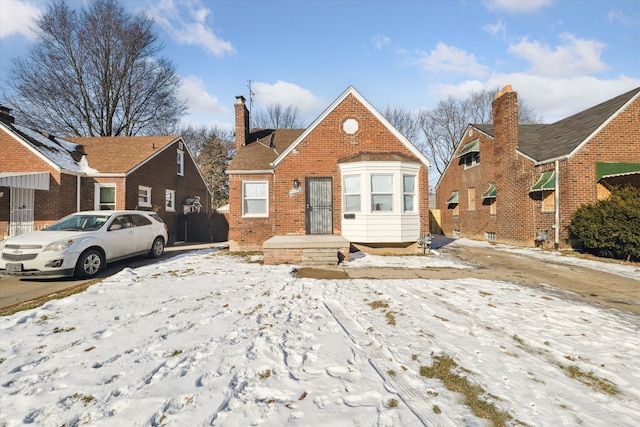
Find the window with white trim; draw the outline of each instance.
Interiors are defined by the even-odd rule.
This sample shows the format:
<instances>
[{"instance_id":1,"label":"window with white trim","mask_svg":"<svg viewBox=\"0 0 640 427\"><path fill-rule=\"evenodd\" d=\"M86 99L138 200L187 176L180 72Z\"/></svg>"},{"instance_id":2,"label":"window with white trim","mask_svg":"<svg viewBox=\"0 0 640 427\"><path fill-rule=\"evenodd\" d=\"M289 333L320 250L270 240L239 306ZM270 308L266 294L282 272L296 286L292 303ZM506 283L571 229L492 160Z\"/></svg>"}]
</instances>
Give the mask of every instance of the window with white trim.
<instances>
[{"instance_id":1,"label":"window with white trim","mask_svg":"<svg viewBox=\"0 0 640 427\"><path fill-rule=\"evenodd\" d=\"M96 210L116 210L116 183L109 183L105 184L101 183L95 183L94 208Z\"/></svg>"},{"instance_id":2,"label":"window with white trim","mask_svg":"<svg viewBox=\"0 0 640 427\"><path fill-rule=\"evenodd\" d=\"M244 181L242 187L243 209L242 215L246 217L268 217L268 181Z\"/></svg>"},{"instance_id":3,"label":"window with white trim","mask_svg":"<svg viewBox=\"0 0 640 427\"><path fill-rule=\"evenodd\" d=\"M371 174L371 211L393 211L393 174Z\"/></svg>"},{"instance_id":4,"label":"window with white trim","mask_svg":"<svg viewBox=\"0 0 640 427\"><path fill-rule=\"evenodd\" d=\"M174 212L176 211L175 202L175 190L171 190L167 189L166 191L165 204L165 211L170 212Z\"/></svg>"},{"instance_id":5,"label":"window with white trim","mask_svg":"<svg viewBox=\"0 0 640 427\"><path fill-rule=\"evenodd\" d=\"M416 175L403 175L403 206L404 212L416 212L415 199L415 187Z\"/></svg>"},{"instance_id":6,"label":"window with white trim","mask_svg":"<svg viewBox=\"0 0 640 427\"><path fill-rule=\"evenodd\" d=\"M142 186L138 186L138 206L141 207L150 207L152 206L151 201L151 187Z\"/></svg>"},{"instance_id":7,"label":"window with white trim","mask_svg":"<svg viewBox=\"0 0 640 427\"><path fill-rule=\"evenodd\" d=\"M353 213L361 211L361 175L348 175L344 177L343 183L344 205L344 212Z\"/></svg>"},{"instance_id":8,"label":"window with white trim","mask_svg":"<svg viewBox=\"0 0 640 427\"><path fill-rule=\"evenodd\" d=\"M182 176L184 176L184 152L181 150L177 150L177 175Z\"/></svg>"}]
</instances>

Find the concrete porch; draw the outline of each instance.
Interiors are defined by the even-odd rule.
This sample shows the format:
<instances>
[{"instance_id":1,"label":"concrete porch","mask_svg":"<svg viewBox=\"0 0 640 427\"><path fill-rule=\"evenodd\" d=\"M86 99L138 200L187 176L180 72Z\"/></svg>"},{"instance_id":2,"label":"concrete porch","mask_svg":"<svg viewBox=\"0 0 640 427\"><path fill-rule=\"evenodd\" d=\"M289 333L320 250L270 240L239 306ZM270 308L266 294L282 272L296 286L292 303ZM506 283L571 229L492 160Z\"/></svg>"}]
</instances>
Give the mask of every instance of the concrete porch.
<instances>
[{"instance_id":1,"label":"concrete porch","mask_svg":"<svg viewBox=\"0 0 640 427\"><path fill-rule=\"evenodd\" d=\"M263 244L263 252L264 264L292 264L308 266L321 266L336 265L342 260L349 257L350 242L342 236L336 235L302 235L300 236L275 236L267 240Z\"/></svg>"}]
</instances>

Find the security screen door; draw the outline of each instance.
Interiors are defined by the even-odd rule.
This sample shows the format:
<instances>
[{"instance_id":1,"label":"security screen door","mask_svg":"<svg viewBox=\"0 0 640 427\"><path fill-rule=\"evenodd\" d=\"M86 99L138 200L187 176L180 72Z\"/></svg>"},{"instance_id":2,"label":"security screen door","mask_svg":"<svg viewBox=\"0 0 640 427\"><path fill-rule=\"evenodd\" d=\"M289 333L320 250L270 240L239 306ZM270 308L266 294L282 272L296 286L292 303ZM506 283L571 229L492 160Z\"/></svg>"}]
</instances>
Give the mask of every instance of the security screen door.
<instances>
[{"instance_id":1,"label":"security screen door","mask_svg":"<svg viewBox=\"0 0 640 427\"><path fill-rule=\"evenodd\" d=\"M333 234L332 213L332 177L324 178L306 178L306 234Z\"/></svg>"}]
</instances>

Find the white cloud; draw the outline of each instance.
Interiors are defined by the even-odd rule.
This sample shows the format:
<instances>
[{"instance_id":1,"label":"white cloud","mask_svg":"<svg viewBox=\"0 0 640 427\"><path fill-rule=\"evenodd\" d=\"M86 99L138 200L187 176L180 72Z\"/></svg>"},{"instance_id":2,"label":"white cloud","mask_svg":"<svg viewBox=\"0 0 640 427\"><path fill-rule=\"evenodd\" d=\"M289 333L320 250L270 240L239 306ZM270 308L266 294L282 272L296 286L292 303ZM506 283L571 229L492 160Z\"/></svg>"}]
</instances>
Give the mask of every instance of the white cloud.
<instances>
[{"instance_id":1,"label":"white cloud","mask_svg":"<svg viewBox=\"0 0 640 427\"><path fill-rule=\"evenodd\" d=\"M31 2L12 0L14 1L0 0L0 39L16 34L20 34L30 40L36 40L36 35L32 29L34 24L34 20L42 14L43 10Z\"/></svg>"},{"instance_id":2,"label":"white cloud","mask_svg":"<svg viewBox=\"0 0 640 427\"><path fill-rule=\"evenodd\" d=\"M511 13L526 13L535 11L552 4L552 0L484 0L483 2L488 9L504 11Z\"/></svg>"},{"instance_id":3,"label":"white cloud","mask_svg":"<svg viewBox=\"0 0 640 427\"><path fill-rule=\"evenodd\" d=\"M495 74L485 81L471 80L455 84L446 84L436 85L429 88L429 94L432 99L443 99L450 95L456 97L466 97L470 92L510 85L536 114L542 116L545 123L552 123L589 108L623 93L640 86L640 78L629 77L622 75L615 79L601 80L591 76L583 76L572 78L556 78L530 75L525 73L514 73L510 74Z\"/></svg>"},{"instance_id":4,"label":"white cloud","mask_svg":"<svg viewBox=\"0 0 640 427\"><path fill-rule=\"evenodd\" d=\"M263 108L271 104L279 104L284 107L291 106L297 108L302 119L315 118L326 106L326 102L314 95L308 90L289 82L282 81L278 81L272 84L261 82L253 82L251 87L254 94L254 101L256 105Z\"/></svg>"},{"instance_id":5,"label":"white cloud","mask_svg":"<svg viewBox=\"0 0 640 427\"><path fill-rule=\"evenodd\" d=\"M390 45L391 41L392 40L388 37L380 34L376 34L371 40L373 44L377 50L381 50L385 47Z\"/></svg>"},{"instance_id":6,"label":"white cloud","mask_svg":"<svg viewBox=\"0 0 640 427\"><path fill-rule=\"evenodd\" d=\"M502 20L500 20L494 24L487 24L481 28L483 29L483 30L493 36L503 36L506 34L507 26Z\"/></svg>"},{"instance_id":7,"label":"white cloud","mask_svg":"<svg viewBox=\"0 0 640 427\"><path fill-rule=\"evenodd\" d=\"M613 9L608 12L607 17L610 23L616 24L620 24L624 26L631 26L638 25L639 22L631 16L618 9Z\"/></svg>"},{"instance_id":8,"label":"white cloud","mask_svg":"<svg viewBox=\"0 0 640 427\"><path fill-rule=\"evenodd\" d=\"M218 99L207 92L204 81L198 77L192 76L182 77L182 84L180 88L180 97L187 102L189 113L207 113L212 116L217 115L229 115L229 108L221 105Z\"/></svg>"},{"instance_id":9,"label":"white cloud","mask_svg":"<svg viewBox=\"0 0 640 427\"><path fill-rule=\"evenodd\" d=\"M488 72L486 67L478 63L474 55L466 52L458 48L441 43L439 43L435 49L429 52L421 51L416 51L419 57L418 61L422 66L425 71L433 73L454 73L460 75L467 75L475 77L482 77Z\"/></svg>"},{"instance_id":10,"label":"white cloud","mask_svg":"<svg viewBox=\"0 0 640 427\"><path fill-rule=\"evenodd\" d=\"M532 66L529 72L540 76L561 77L587 75L607 70L608 66L602 61L600 57L606 45L604 43L593 40L580 39L566 32L559 37L565 43L552 48L537 41L530 41L526 38L518 43L509 46L509 52L530 62Z\"/></svg>"},{"instance_id":11,"label":"white cloud","mask_svg":"<svg viewBox=\"0 0 640 427\"><path fill-rule=\"evenodd\" d=\"M150 3L148 8L143 11L151 16L158 25L177 43L183 45L198 45L215 56L222 57L236 52L231 43L218 37L207 24L207 19L210 14L210 9L200 6L198 1L194 2L179 2L172 0L165 0L157 2Z\"/></svg>"}]
</instances>

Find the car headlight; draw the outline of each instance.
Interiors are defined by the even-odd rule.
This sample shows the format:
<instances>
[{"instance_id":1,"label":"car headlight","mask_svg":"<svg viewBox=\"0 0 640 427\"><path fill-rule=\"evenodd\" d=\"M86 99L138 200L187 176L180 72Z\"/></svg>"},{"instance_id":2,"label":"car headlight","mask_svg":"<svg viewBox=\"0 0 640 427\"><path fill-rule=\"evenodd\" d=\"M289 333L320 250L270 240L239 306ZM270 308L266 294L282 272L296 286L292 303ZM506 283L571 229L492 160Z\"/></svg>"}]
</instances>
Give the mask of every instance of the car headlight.
<instances>
[{"instance_id":1,"label":"car headlight","mask_svg":"<svg viewBox=\"0 0 640 427\"><path fill-rule=\"evenodd\" d=\"M68 248L73 244L74 240L70 239L71 240L66 240L55 242L47 246L44 250L45 251L62 251Z\"/></svg>"}]
</instances>

